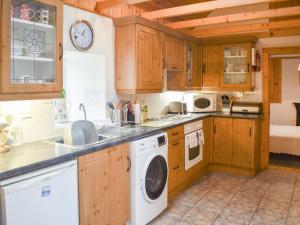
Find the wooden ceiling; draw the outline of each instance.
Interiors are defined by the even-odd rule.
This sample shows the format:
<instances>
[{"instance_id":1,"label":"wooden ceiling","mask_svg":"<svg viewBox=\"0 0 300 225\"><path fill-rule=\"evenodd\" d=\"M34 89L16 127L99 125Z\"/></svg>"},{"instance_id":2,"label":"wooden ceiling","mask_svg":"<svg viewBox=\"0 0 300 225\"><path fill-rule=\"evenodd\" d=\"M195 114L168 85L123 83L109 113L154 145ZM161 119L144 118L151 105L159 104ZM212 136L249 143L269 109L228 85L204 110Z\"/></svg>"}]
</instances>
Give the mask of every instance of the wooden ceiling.
<instances>
[{"instance_id":1,"label":"wooden ceiling","mask_svg":"<svg viewBox=\"0 0 300 225\"><path fill-rule=\"evenodd\" d=\"M96 9L100 12L109 14L112 17L116 17L132 15L138 15L148 19L156 21L169 27L175 29L204 40L209 39L215 39L227 37L258 37L279 36L300 35L300 0L209 0L211 1L203 0L98 0Z\"/></svg>"}]
</instances>

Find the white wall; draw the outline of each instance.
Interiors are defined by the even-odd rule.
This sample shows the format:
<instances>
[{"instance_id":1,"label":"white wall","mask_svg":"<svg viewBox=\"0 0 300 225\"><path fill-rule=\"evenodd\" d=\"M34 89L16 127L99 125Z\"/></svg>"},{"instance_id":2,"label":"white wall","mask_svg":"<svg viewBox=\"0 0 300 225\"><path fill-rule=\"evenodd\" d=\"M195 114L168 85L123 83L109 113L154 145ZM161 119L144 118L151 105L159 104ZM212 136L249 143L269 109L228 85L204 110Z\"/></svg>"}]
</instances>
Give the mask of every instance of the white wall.
<instances>
[{"instance_id":1,"label":"white wall","mask_svg":"<svg viewBox=\"0 0 300 225\"><path fill-rule=\"evenodd\" d=\"M71 120L74 120L82 118L82 112L79 111L78 107L81 102L85 105L87 111L88 119L92 120L99 119L104 119L106 116L106 106L105 101L116 98L114 86L114 28L112 19L105 17L72 7L64 5L64 49L66 52L64 59L64 85L67 95L67 99L72 105L70 116ZM89 21L93 28L95 33L95 38L93 46L88 51L81 52L76 49L71 42L69 33L71 25L78 20L85 20Z\"/></svg>"},{"instance_id":2,"label":"white wall","mask_svg":"<svg viewBox=\"0 0 300 225\"><path fill-rule=\"evenodd\" d=\"M296 125L296 110L293 104L295 102L300 102L300 82L298 73L297 69L300 63L300 59L283 59L282 62L282 103L272 103L270 108L271 112L270 117L271 124L282 125Z\"/></svg>"}]
</instances>

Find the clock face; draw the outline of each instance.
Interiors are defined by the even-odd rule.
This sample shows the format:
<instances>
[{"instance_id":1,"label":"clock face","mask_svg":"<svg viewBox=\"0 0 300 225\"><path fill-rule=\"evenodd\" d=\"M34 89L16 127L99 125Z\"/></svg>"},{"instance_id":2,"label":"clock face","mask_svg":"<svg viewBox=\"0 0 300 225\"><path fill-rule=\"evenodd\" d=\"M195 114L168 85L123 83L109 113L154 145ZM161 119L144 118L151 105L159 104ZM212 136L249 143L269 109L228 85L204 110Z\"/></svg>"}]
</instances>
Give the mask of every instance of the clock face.
<instances>
[{"instance_id":1,"label":"clock face","mask_svg":"<svg viewBox=\"0 0 300 225\"><path fill-rule=\"evenodd\" d=\"M79 49L80 50L85 50L89 49L92 45L94 40L94 32L92 26L86 21L82 20L82 21L75 22L71 27L70 36L71 34L71 39L75 47Z\"/></svg>"}]
</instances>

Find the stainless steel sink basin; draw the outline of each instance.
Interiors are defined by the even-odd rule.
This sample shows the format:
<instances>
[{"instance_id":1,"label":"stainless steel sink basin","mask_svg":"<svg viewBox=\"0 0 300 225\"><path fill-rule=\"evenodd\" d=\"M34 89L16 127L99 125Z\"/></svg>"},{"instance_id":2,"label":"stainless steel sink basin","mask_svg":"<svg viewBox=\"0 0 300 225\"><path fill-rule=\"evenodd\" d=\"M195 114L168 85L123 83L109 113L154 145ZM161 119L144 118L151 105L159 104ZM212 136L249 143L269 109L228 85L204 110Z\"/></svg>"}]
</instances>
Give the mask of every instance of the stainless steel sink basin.
<instances>
[{"instance_id":1,"label":"stainless steel sink basin","mask_svg":"<svg viewBox=\"0 0 300 225\"><path fill-rule=\"evenodd\" d=\"M44 141L47 143L56 144L64 145L68 147L76 148L80 148L81 146L81 148L95 145L103 142L107 140L111 139L111 137L102 135L98 135L98 140L97 142L89 143L82 145L73 145L65 144L64 141L63 137L52 138L48 140Z\"/></svg>"}]
</instances>

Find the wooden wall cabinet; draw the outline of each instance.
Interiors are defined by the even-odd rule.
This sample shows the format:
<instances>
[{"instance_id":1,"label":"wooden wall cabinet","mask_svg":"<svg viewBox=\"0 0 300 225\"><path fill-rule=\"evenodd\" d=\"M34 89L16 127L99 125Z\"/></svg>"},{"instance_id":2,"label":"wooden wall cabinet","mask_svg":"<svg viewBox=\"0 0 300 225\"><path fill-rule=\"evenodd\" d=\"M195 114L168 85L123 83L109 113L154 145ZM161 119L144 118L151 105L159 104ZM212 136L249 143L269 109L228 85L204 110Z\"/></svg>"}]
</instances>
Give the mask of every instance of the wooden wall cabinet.
<instances>
[{"instance_id":1,"label":"wooden wall cabinet","mask_svg":"<svg viewBox=\"0 0 300 225\"><path fill-rule=\"evenodd\" d=\"M129 145L128 143L79 157L78 161L79 185L80 218L80 225L89 225L93 224L102 225L122 225L128 223L130 216L130 193L129 158Z\"/></svg>"},{"instance_id":2,"label":"wooden wall cabinet","mask_svg":"<svg viewBox=\"0 0 300 225\"><path fill-rule=\"evenodd\" d=\"M203 46L203 50L202 77L202 86L203 88L212 89L218 89L220 86L221 66L221 49L219 45L205 45L207 46Z\"/></svg>"},{"instance_id":3,"label":"wooden wall cabinet","mask_svg":"<svg viewBox=\"0 0 300 225\"><path fill-rule=\"evenodd\" d=\"M127 94L150 93L161 92L163 87L163 35L160 31L137 24L131 24L125 25L116 26L115 31L116 32L115 39L115 73L116 71L115 78L116 90L118 94Z\"/></svg>"},{"instance_id":4,"label":"wooden wall cabinet","mask_svg":"<svg viewBox=\"0 0 300 225\"><path fill-rule=\"evenodd\" d=\"M62 73L63 57L62 30L63 6L62 1L46 0L23 1L24 5L20 5L20 1L14 0L1 1L1 4L1 40L1 99L18 99L47 98L58 97L63 87L63 71ZM19 13L22 7L34 8L36 10L47 10L49 17L47 21L37 21Z\"/></svg>"},{"instance_id":5,"label":"wooden wall cabinet","mask_svg":"<svg viewBox=\"0 0 300 225\"><path fill-rule=\"evenodd\" d=\"M185 62L185 41L165 34L164 39L164 69L169 70L183 71Z\"/></svg>"},{"instance_id":6,"label":"wooden wall cabinet","mask_svg":"<svg viewBox=\"0 0 300 225\"><path fill-rule=\"evenodd\" d=\"M221 68L222 68L221 72L220 87L229 89L233 91L237 90L238 91L250 91L254 89L254 82L255 82L252 70L251 61L251 53L252 43L246 43L244 44L238 44L222 45L222 55Z\"/></svg>"},{"instance_id":7,"label":"wooden wall cabinet","mask_svg":"<svg viewBox=\"0 0 300 225\"><path fill-rule=\"evenodd\" d=\"M202 52L201 46L195 43L189 42L187 42L186 47L186 89L200 89L202 85L201 68Z\"/></svg>"},{"instance_id":8,"label":"wooden wall cabinet","mask_svg":"<svg viewBox=\"0 0 300 225\"><path fill-rule=\"evenodd\" d=\"M254 175L257 173L259 167L260 137L260 124L259 120L242 119L222 118L214 118L213 139L212 162L216 164L237 167L246 169L250 169L249 174Z\"/></svg>"}]
</instances>

